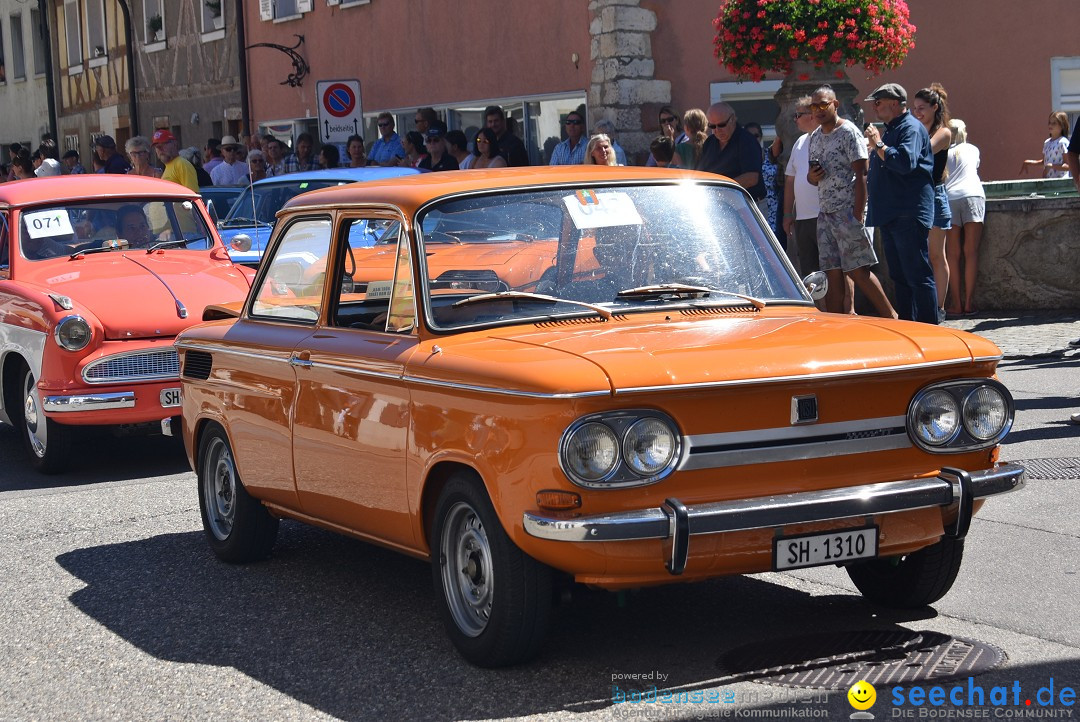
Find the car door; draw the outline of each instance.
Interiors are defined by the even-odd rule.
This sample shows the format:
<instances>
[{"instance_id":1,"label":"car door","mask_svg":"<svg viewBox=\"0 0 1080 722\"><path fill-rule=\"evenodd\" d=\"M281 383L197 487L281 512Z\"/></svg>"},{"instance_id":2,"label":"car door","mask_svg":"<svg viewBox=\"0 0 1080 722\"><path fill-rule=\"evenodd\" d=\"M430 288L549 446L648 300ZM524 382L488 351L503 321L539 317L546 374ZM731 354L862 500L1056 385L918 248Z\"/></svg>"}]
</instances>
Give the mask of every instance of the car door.
<instances>
[{"instance_id":1,"label":"car door","mask_svg":"<svg viewBox=\"0 0 1080 722\"><path fill-rule=\"evenodd\" d=\"M238 467L245 484L261 499L299 509L293 472L291 433L297 394L297 365L306 363L295 350L317 330L324 296L324 271L330 252L332 233L331 217L327 214L290 219L264 261L255 282L256 289L246 314L231 327L228 333L229 349L228 354L231 410L227 421Z\"/></svg>"},{"instance_id":2,"label":"car door","mask_svg":"<svg viewBox=\"0 0 1080 722\"><path fill-rule=\"evenodd\" d=\"M408 243L398 218L385 211L350 213L339 218L326 322L299 346L296 353L307 362L298 369L297 396L293 430L293 448L297 490L305 512L372 538L415 549L417 543L409 516L405 459L409 412L409 393L403 381L404 366L417 345ZM374 236L384 239L377 249L371 245ZM393 244L384 240L392 234Z\"/></svg>"}]
</instances>

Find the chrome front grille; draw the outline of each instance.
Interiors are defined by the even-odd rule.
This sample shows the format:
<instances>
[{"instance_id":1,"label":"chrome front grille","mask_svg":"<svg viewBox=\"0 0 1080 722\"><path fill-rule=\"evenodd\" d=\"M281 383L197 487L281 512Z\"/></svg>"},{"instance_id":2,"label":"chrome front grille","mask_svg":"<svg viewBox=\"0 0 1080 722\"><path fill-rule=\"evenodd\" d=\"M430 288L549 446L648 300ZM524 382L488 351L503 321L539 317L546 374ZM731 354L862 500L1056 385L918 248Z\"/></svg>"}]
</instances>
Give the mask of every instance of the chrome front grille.
<instances>
[{"instance_id":1,"label":"chrome front grille","mask_svg":"<svg viewBox=\"0 0 1080 722\"><path fill-rule=\"evenodd\" d=\"M142 351L117 354L100 359L86 366L82 374L84 381L89 384L147 381L179 378L178 356L174 348L162 350Z\"/></svg>"}]
</instances>

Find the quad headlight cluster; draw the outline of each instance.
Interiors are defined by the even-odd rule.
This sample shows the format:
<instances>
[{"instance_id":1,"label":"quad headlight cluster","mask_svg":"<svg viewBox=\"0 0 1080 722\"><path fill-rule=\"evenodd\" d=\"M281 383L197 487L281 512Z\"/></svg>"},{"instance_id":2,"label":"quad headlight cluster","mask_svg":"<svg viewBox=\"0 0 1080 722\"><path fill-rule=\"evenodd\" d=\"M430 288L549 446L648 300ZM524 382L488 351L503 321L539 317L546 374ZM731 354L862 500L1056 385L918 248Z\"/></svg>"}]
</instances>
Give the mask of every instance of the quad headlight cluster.
<instances>
[{"instance_id":1,"label":"quad headlight cluster","mask_svg":"<svg viewBox=\"0 0 1080 722\"><path fill-rule=\"evenodd\" d=\"M78 351L86 347L92 339L92 330L87 321L80 316L68 316L60 320L54 330L54 339L59 346L69 351Z\"/></svg>"},{"instance_id":2,"label":"quad headlight cluster","mask_svg":"<svg viewBox=\"0 0 1080 722\"><path fill-rule=\"evenodd\" d=\"M565 431L560 444L560 463L563 470L574 483L589 488L615 488L644 485L656 482L668 475L679 461L682 446L681 437L673 421L665 415L651 410L633 410L590 415L577 420Z\"/></svg>"},{"instance_id":3,"label":"quad headlight cluster","mask_svg":"<svg viewBox=\"0 0 1080 722\"><path fill-rule=\"evenodd\" d=\"M911 402L907 417L908 434L918 446L928 451L943 453L959 453L993 446L1002 440L1011 427L1014 416L1012 397L1004 386L990 379L967 379L934 384L919 391Z\"/></svg>"}]
</instances>

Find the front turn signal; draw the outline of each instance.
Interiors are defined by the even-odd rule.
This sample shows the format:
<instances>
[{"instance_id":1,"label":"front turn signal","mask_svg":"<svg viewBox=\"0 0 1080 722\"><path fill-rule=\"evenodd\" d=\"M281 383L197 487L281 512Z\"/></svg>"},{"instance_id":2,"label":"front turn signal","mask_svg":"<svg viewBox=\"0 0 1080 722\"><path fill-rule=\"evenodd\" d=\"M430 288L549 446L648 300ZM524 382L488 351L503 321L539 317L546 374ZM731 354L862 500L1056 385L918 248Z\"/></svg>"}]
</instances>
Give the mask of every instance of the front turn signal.
<instances>
[{"instance_id":1,"label":"front turn signal","mask_svg":"<svg viewBox=\"0 0 1080 722\"><path fill-rule=\"evenodd\" d=\"M580 508L582 503L579 494L574 492L555 490L546 490L536 493L536 501L539 508L556 511L566 511Z\"/></svg>"}]
</instances>

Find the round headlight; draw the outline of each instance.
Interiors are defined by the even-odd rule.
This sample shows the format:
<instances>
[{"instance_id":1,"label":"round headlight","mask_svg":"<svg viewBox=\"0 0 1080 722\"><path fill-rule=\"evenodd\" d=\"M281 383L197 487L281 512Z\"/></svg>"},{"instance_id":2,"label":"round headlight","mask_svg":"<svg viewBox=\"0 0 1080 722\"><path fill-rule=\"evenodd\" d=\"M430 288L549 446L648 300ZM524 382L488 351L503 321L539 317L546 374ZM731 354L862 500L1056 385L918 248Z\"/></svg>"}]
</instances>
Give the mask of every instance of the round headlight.
<instances>
[{"instance_id":1,"label":"round headlight","mask_svg":"<svg viewBox=\"0 0 1080 722\"><path fill-rule=\"evenodd\" d=\"M964 401L963 408L963 425L967 432L974 438L981 441L987 441L993 439L1000 433L1007 421L1008 415L1008 404L999 390L989 386L980 386L970 392Z\"/></svg>"},{"instance_id":2,"label":"round headlight","mask_svg":"<svg viewBox=\"0 0 1080 722\"><path fill-rule=\"evenodd\" d=\"M634 422L626 432L623 442L623 457L627 465L638 475L649 477L659 473L665 469L673 459L677 446L675 436L670 427L659 418L649 417Z\"/></svg>"},{"instance_id":3,"label":"round headlight","mask_svg":"<svg viewBox=\"0 0 1080 722\"><path fill-rule=\"evenodd\" d=\"M68 351L77 351L86 347L92 339L92 332L88 323L82 318L78 316L70 316L61 320L56 327L54 336L57 344Z\"/></svg>"},{"instance_id":4,"label":"round headlight","mask_svg":"<svg viewBox=\"0 0 1080 722\"><path fill-rule=\"evenodd\" d=\"M614 471L619 462L619 444L614 432L607 425L597 422L591 422L582 425L572 433L565 443L564 458L568 471L583 481L592 482L602 480Z\"/></svg>"},{"instance_id":5,"label":"round headlight","mask_svg":"<svg viewBox=\"0 0 1080 722\"><path fill-rule=\"evenodd\" d=\"M943 390L932 390L920 399L913 410L912 421L913 430L920 441L931 446L939 446L947 443L953 439L959 431L960 413L957 402L951 394Z\"/></svg>"}]
</instances>

